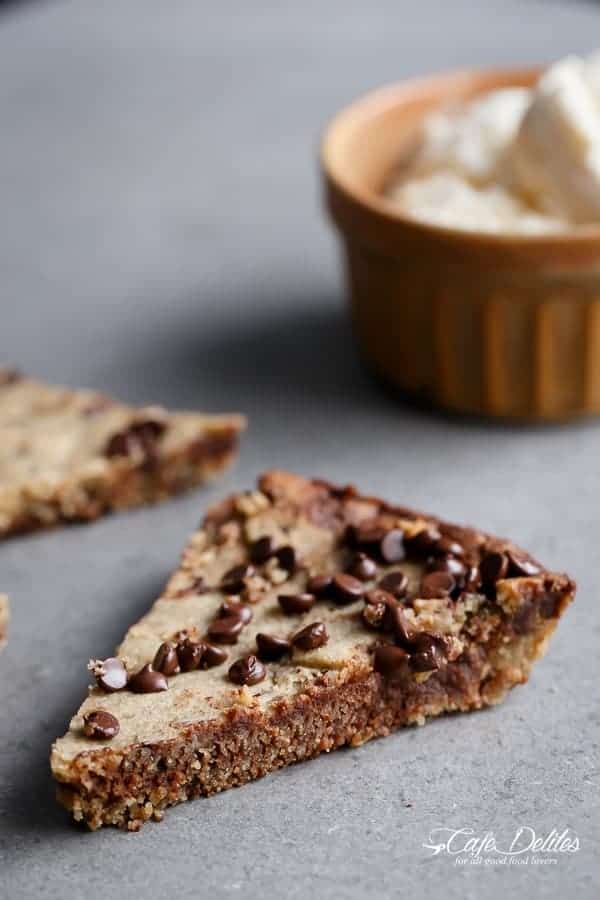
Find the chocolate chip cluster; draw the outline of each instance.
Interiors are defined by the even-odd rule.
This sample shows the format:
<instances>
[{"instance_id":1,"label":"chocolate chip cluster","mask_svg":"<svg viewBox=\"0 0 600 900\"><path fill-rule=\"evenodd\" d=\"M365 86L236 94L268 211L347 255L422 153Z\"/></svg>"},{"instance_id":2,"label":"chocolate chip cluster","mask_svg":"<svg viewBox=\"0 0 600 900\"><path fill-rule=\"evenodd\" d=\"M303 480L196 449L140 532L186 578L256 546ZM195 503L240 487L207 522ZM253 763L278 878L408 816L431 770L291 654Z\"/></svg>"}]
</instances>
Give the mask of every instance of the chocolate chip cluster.
<instances>
[{"instance_id":1,"label":"chocolate chip cluster","mask_svg":"<svg viewBox=\"0 0 600 900\"><path fill-rule=\"evenodd\" d=\"M279 594L278 603L285 616L307 614L319 600L343 606L364 600L361 618L366 628L386 635L389 640L374 647L374 669L388 679L407 673L432 673L447 663L448 645L444 636L416 631L402 608L410 602L408 577L400 568L388 570L390 566L408 559L422 563L424 570L417 593L418 598L455 600L470 592L481 591L493 600L499 579L537 575L541 568L530 558L511 550L488 550L477 532L446 526L443 532L433 523L410 536L382 516L345 529L340 545L348 560L342 571L308 577L305 592ZM249 561L235 566L224 573L218 588L226 597L202 640L184 630L160 645L152 662L130 676L121 659L92 660L89 666L100 688L107 692L127 689L137 693L159 692L168 689L168 676L222 665L229 655L222 645L235 645L253 616L251 607L236 598L244 592L248 580L258 573L256 569L272 559L291 576L302 566L293 545L277 545L271 536L263 536L249 545ZM324 623L315 620L290 637L259 632L256 636L256 652L235 660L227 672L233 684L253 686L267 677L265 663L278 661L295 649L305 652L324 646L330 638ZM101 710L87 714L83 731L88 737L106 739L118 733L119 724L113 715ZM115 441L115 451L129 441L152 441L162 432L150 423L142 423L128 440ZM196 579L192 587L197 592L208 590L202 578ZM382 565L388 569L379 579Z\"/></svg>"}]
</instances>

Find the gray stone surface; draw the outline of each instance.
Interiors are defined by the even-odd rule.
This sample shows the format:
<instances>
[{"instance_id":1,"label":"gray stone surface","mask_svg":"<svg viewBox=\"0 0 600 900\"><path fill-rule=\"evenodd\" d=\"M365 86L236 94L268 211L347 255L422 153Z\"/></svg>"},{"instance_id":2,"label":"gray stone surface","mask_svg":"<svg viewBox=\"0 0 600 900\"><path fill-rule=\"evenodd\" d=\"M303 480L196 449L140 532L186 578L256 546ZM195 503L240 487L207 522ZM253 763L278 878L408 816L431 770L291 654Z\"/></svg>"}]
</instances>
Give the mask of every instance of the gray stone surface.
<instances>
[{"instance_id":1,"label":"gray stone surface","mask_svg":"<svg viewBox=\"0 0 600 900\"><path fill-rule=\"evenodd\" d=\"M131 400L246 411L252 420L239 463L221 484L154 509L116 516L96 524L5 543L0 549L0 585L12 595L14 614L10 644L0 659L0 895L12 897L251 897L322 898L401 897L597 896L599 856L598 562L600 477L598 424L520 429L456 421L416 412L383 394L359 367L343 308L334 239L322 220L315 157L320 127L340 105L371 86L418 72L461 64L548 59L575 49L586 52L597 42L600 11L593 3L440 1L306 2L80 1L12 6L0 15L0 262L2 309L0 356L44 378L105 388ZM180 807L138 835L77 831L54 802L46 754L85 690L87 657L106 654L154 598L204 506L222 493L250 484L258 471L272 465L313 472L511 535L549 563L573 571L581 592L531 682L496 710L442 721L293 768L235 791ZM458 866L445 854L434 857L422 846L435 826L492 830L505 845L522 824L541 834L568 827L577 830L582 849L547 866Z\"/></svg>"}]
</instances>

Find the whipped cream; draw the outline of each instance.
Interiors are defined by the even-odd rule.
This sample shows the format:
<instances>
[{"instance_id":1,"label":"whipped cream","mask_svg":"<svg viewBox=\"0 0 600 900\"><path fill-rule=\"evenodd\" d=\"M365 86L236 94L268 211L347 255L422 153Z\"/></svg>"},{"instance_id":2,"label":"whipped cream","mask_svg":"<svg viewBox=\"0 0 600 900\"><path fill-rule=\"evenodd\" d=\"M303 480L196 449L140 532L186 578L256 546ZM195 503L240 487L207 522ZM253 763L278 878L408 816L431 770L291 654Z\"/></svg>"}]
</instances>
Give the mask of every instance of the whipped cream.
<instances>
[{"instance_id":1,"label":"whipped cream","mask_svg":"<svg viewBox=\"0 0 600 900\"><path fill-rule=\"evenodd\" d=\"M420 145L408 168L389 185L386 196L413 218L441 226L501 233L541 234L567 230L584 224L600 223L600 54L584 59L570 56L547 69L533 89L511 88L492 91L460 107L435 111L423 123Z\"/></svg>"}]
</instances>

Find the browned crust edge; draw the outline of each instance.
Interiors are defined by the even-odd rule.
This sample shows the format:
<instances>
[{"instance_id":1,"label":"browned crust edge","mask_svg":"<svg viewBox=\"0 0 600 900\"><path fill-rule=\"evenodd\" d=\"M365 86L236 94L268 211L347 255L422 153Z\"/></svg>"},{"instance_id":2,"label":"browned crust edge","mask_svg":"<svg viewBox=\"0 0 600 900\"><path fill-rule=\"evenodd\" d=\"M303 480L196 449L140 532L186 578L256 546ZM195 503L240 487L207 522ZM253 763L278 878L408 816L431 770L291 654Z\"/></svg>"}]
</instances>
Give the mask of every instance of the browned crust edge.
<instances>
[{"instance_id":1,"label":"browned crust edge","mask_svg":"<svg viewBox=\"0 0 600 900\"><path fill-rule=\"evenodd\" d=\"M75 500L71 492L65 499L61 486L41 504L36 500L36 507L43 507L37 514L26 509L12 520L8 528L0 533L0 539L70 523L90 522L109 512L159 502L218 476L233 460L237 454L242 424L210 429L210 433L189 443L181 450L160 456L151 466L132 462L126 459L116 460L106 477L82 480L77 486Z\"/></svg>"},{"instance_id":2,"label":"browned crust edge","mask_svg":"<svg viewBox=\"0 0 600 900\"><path fill-rule=\"evenodd\" d=\"M444 713L474 710L500 702L511 687L527 681L533 661L542 654L561 612L572 598L572 585L565 586L554 619L537 619L535 628L519 636L510 622L485 645L472 644L464 655L424 681L388 681L368 667L356 667L334 682L328 675L317 675L313 687L289 699L274 702L267 711L237 706L227 710L220 719L183 726L179 737L173 740L140 744L118 751L107 748L78 754L69 770L69 781L58 788L58 799L75 817L93 829L109 824L136 832L149 819L161 820L165 808L192 798L210 795L257 778L282 767L346 745L356 746L410 724L423 724L426 718Z\"/></svg>"}]
</instances>

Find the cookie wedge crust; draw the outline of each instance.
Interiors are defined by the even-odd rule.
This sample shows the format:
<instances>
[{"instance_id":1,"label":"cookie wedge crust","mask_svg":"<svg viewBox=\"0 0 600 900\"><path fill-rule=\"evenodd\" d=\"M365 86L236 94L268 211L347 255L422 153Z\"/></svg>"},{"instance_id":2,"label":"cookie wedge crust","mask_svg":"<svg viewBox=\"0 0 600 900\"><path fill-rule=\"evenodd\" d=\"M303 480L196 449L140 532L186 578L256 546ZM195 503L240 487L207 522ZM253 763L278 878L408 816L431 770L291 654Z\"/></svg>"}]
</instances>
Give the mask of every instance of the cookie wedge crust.
<instances>
[{"instance_id":1,"label":"cookie wedge crust","mask_svg":"<svg viewBox=\"0 0 600 900\"><path fill-rule=\"evenodd\" d=\"M168 412L160 407L133 408L97 392L51 386L0 368L0 538L64 522L93 520L107 511L159 501L217 475L233 459L245 420L240 415L210 415L188 412Z\"/></svg>"},{"instance_id":2,"label":"cookie wedge crust","mask_svg":"<svg viewBox=\"0 0 600 900\"><path fill-rule=\"evenodd\" d=\"M527 680L533 661L542 654L561 614L573 598L576 586L568 576L550 572L510 542L358 494L356 490L273 470L261 477L257 490L231 497L210 511L184 551L180 565L148 614L129 630L114 659L91 661L96 684L51 754L52 773L59 783L59 799L77 819L95 829L107 823L136 831L148 818L160 819L166 806L241 784L280 767L346 745L354 745L444 712L475 709L500 701L512 686Z\"/></svg>"}]
</instances>

